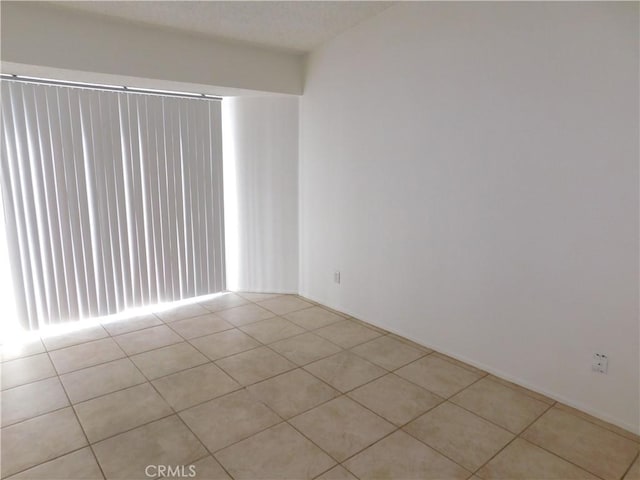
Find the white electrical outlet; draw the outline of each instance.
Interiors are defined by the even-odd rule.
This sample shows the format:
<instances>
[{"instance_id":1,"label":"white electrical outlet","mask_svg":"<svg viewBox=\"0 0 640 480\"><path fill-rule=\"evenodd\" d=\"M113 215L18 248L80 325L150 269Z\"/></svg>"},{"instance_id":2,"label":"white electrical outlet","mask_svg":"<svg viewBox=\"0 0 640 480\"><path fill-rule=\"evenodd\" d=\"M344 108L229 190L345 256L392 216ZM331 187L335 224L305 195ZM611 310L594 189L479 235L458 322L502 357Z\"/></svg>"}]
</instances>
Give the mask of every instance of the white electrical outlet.
<instances>
[{"instance_id":1,"label":"white electrical outlet","mask_svg":"<svg viewBox=\"0 0 640 480\"><path fill-rule=\"evenodd\" d=\"M592 370L596 372L606 374L608 367L608 359L607 355L599 353L594 353L593 357Z\"/></svg>"},{"instance_id":2,"label":"white electrical outlet","mask_svg":"<svg viewBox=\"0 0 640 480\"><path fill-rule=\"evenodd\" d=\"M334 274L334 281L336 284L340 284L341 276L340 271L335 271Z\"/></svg>"}]
</instances>

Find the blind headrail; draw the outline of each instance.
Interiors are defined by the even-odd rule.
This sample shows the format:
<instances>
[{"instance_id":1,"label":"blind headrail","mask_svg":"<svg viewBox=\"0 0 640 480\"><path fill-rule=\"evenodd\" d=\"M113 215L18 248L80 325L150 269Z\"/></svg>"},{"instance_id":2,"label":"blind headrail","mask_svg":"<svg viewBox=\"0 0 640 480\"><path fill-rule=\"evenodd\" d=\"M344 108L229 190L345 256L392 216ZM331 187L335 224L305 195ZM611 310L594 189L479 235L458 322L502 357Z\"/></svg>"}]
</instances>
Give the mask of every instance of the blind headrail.
<instances>
[{"instance_id":1,"label":"blind headrail","mask_svg":"<svg viewBox=\"0 0 640 480\"><path fill-rule=\"evenodd\" d=\"M57 80L11 74L0 74L0 80L5 81L13 81L58 86L63 86L108 91L125 92L154 95L188 98L214 100L222 100L222 97L208 94L200 93L183 92L157 89L148 89L124 86L68 81Z\"/></svg>"}]
</instances>

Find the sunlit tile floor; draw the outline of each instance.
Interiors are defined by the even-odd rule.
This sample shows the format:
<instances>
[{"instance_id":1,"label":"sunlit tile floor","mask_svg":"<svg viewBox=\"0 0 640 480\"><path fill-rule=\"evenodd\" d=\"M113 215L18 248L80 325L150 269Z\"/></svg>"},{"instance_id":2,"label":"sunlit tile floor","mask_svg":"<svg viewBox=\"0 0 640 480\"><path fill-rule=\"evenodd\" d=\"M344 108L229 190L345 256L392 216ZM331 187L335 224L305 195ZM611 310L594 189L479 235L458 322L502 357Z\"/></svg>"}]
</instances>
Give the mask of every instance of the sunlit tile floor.
<instances>
[{"instance_id":1,"label":"sunlit tile floor","mask_svg":"<svg viewBox=\"0 0 640 480\"><path fill-rule=\"evenodd\" d=\"M640 479L639 437L412 342L296 296L247 293L227 293L210 300L125 321L112 322L25 345L19 353L2 351L1 478L68 479L145 479L150 478L247 479L559 479Z\"/></svg>"}]
</instances>

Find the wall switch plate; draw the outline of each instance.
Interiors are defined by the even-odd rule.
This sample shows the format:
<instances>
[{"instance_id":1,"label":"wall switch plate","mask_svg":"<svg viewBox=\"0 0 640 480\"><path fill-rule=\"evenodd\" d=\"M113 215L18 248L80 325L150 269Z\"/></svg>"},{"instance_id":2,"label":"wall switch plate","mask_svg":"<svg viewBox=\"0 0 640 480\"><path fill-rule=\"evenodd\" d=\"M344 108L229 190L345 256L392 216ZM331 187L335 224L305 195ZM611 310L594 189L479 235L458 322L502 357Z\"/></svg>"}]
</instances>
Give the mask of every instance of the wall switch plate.
<instances>
[{"instance_id":1,"label":"wall switch plate","mask_svg":"<svg viewBox=\"0 0 640 480\"><path fill-rule=\"evenodd\" d=\"M599 353L594 353L592 366L592 370L596 372L606 374L608 369L608 359L607 355Z\"/></svg>"},{"instance_id":2,"label":"wall switch plate","mask_svg":"<svg viewBox=\"0 0 640 480\"><path fill-rule=\"evenodd\" d=\"M334 281L336 284L340 284L341 276L340 271L335 271L334 274Z\"/></svg>"}]
</instances>

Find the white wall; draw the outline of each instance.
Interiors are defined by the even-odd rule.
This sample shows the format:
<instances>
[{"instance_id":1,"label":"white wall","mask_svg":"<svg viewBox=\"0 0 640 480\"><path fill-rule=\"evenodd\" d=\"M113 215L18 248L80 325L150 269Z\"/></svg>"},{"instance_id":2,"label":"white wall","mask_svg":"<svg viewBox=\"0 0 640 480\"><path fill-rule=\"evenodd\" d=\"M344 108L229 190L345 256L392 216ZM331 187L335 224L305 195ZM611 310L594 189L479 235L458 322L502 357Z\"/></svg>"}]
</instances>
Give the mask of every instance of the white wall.
<instances>
[{"instance_id":1,"label":"white wall","mask_svg":"<svg viewBox=\"0 0 640 480\"><path fill-rule=\"evenodd\" d=\"M339 36L310 57L301 109L301 279L301 294L389 329L547 394L635 432L639 432L638 207L638 3L415 3L401 3ZM603 375L590 372L593 352L609 354L609 374ZM333 284L333 270L342 270L342 285Z\"/></svg>"},{"instance_id":2,"label":"white wall","mask_svg":"<svg viewBox=\"0 0 640 480\"><path fill-rule=\"evenodd\" d=\"M227 288L231 290L265 292L298 293L298 96L271 96L267 97L238 97L223 100L223 130L227 275Z\"/></svg>"},{"instance_id":3,"label":"white wall","mask_svg":"<svg viewBox=\"0 0 640 480\"><path fill-rule=\"evenodd\" d=\"M183 33L179 31L130 22L73 10L41 2L21 2L1 1L1 56L4 73L44 76L69 80L98 81L106 76L119 76L143 79L127 85L151 88L170 88L177 83L203 85L203 93L227 94L226 88L293 94L301 93L303 82L303 61L301 56L224 40ZM150 83L146 79L151 79L156 83Z\"/></svg>"}]
</instances>

